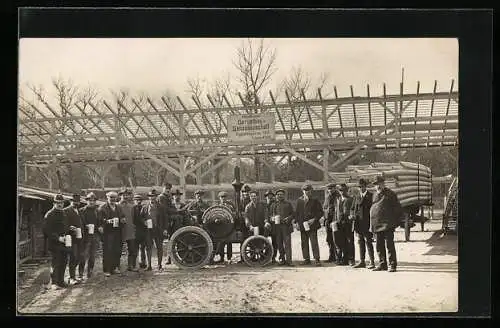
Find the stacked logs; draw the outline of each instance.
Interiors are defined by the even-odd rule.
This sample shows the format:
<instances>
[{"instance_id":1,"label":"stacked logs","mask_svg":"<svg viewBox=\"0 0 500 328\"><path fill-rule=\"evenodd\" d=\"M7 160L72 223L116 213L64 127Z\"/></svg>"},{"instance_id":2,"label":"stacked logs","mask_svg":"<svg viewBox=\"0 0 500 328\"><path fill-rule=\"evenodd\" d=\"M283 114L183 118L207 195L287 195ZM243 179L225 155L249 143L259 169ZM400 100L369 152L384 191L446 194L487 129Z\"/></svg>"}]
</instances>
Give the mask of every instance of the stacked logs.
<instances>
[{"instance_id":1,"label":"stacked logs","mask_svg":"<svg viewBox=\"0 0 500 328\"><path fill-rule=\"evenodd\" d=\"M417 205L431 202L432 196L432 174L429 167L419 164L408 162L401 162L397 163L373 163L369 165L352 165L347 167L346 171L354 175L356 174L359 178L364 178L370 180L374 180L377 175L385 178L387 187L391 189L397 194L398 198L403 206ZM354 184L353 182L347 185Z\"/></svg>"}]
</instances>

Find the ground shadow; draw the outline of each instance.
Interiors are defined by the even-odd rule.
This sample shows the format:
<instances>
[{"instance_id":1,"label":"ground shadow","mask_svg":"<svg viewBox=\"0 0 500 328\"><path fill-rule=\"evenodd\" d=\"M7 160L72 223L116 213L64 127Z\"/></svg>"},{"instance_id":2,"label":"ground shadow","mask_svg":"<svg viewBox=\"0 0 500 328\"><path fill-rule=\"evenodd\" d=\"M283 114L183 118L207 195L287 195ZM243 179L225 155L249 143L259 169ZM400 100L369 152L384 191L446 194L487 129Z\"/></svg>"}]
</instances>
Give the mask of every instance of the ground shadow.
<instances>
[{"instance_id":1,"label":"ground shadow","mask_svg":"<svg viewBox=\"0 0 500 328\"><path fill-rule=\"evenodd\" d=\"M398 271L407 272L432 272L453 273L458 273L458 263L425 263L403 262L398 262L397 269Z\"/></svg>"},{"instance_id":2,"label":"ground shadow","mask_svg":"<svg viewBox=\"0 0 500 328\"><path fill-rule=\"evenodd\" d=\"M456 235L450 234L443 235L441 231L437 231L425 242L432 248L422 255L445 255L458 256L458 241Z\"/></svg>"}]
</instances>

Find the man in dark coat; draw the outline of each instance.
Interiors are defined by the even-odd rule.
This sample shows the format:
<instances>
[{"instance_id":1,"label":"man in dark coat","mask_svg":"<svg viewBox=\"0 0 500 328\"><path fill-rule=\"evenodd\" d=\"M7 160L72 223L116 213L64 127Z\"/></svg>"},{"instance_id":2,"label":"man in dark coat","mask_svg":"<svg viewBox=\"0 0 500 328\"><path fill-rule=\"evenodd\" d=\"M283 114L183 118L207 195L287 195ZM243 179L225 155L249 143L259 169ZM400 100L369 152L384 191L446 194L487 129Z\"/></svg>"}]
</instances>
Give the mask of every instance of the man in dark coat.
<instances>
[{"instance_id":1,"label":"man in dark coat","mask_svg":"<svg viewBox=\"0 0 500 328\"><path fill-rule=\"evenodd\" d=\"M334 220L335 216L335 208L338 196L340 197L336 189L336 185L333 183L331 183L326 186L327 187L327 191L325 199L323 206L325 222L324 223L326 231L326 241L328 245L329 249L329 258L324 262L336 262L336 247L334 242L333 233L331 225Z\"/></svg>"},{"instance_id":2,"label":"man in dark coat","mask_svg":"<svg viewBox=\"0 0 500 328\"><path fill-rule=\"evenodd\" d=\"M86 197L87 205L83 207L80 211L84 228L83 242L85 251L84 252L84 257L80 266L83 271L87 265L87 278L90 278L92 276L99 239L97 231L98 223L97 206L96 202L97 198L95 194L91 192Z\"/></svg>"},{"instance_id":3,"label":"man in dark coat","mask_svg":"<svg viewBox=\"0 0 500 328\"><path fill-rule=\"evenodd\" d=\"M194 193L195 199L195 200L189 204L188 209L189 214L191 215L193 220L193 224L200 226L202 225L202 217L205 210L209 208L209 204L202 199L204 193L202 190L198 190Z\"/></svg>"},{"instance_id":4,"label":"man in dark coat","mask_svg":"<svg viewBox=\"0 0 500 328\"><path fill-rule=\"evenodd\" d=\"M224 263L224 254L226 254L228 262L232 260L232 243L228 242L224 242L216 243L214 241L214 255L217 254L221 257L216 263ZM235 216L236 209L235 205L228 199L228 195L226 191L222 191L218 193L219 205L222 205L230 209L230 210ZM235 221L235 225L237 224Z\"/></svg>"},{"instance_id":5,"label":"man in dark coat","mask_svg":"<svg viewBox=\"0 0 500 328\"><path fill-rule=\"evenodd\" d=\"M140 255L140 259L139 268L145 269L152 264L147 262L147 259L151 259L152 254L148 242L148 230L146 221L146 217L141 213L143 207L142 203L143 197L139 194L134 194L133 198L134 204L132 210L133 222L135 226L136 236L136 241L137 245Z\"/></svg>"},{"instance_id":6,"label":"man in dark coat","mask_svg":"<svg viewBox=\"0 0 500 328\"><path fill-rule=\"evenodd\" d=\"M395 193L385 186L385 179L378 175L374 183L376 187L377 191L373 197L372 207L370 209L370 215L371 231L376 234L376 247L380 264L372 270L376 271L388 270L390 272L396 271L397 261L394 239L394 230L399 224L404 214L400 203ZM389 267L388 269L386 254L386 245L389 258Z\"/></svg>"},{"instance_id":7,"label":"man in dark coat","mask_svg":"<svg viewBox=\"0 0 500 328\"><path fill-rule=\"evenodd\" d=\"M292 262L292 258L291 235L293 231L292 223L294 220L294 211L293 206L289 201L285 200L285 190L281 189L276 191L276 201L272 207L271 212L271 220L273 223L276 234L277 243L280 255L279 265L293 266ZM277 220L276 216L279 216L279 223Z\"/></svg>"},{"instance_id":8,"label":"man in dark coat","mask_svg":"<svg viewBox=\"0 0 500 328\"><path fill-rule=\"evenodd\" d=\"M254 229L258 228L258 235L264 235L264 228L265 220L267 217L267 206L263 203L258 200L258 196L256 191L250 191L250 201L245 208L244 216L245 220L245 226L247 229L247 235L251 235L254 234Z\"/></svg>"},{"instance_id":9,"label":"man in dark coat","mask_svg":"<svg viewBox=\"0 0 500 328\"><path fill-rule=\"evenodd\" d=\"M303 264L306 265L311 264L309 249L309 241L311 246L316 265L321 266L317 231L320 227L320 219L323 215L322 205L318 199L312 198L312 193L313 189L311 185L307 184L302 187L303 195L297 200L296 213L296 220L301 233L301 242L302 252L304 260Z\"/></svg>"},{"instance_id":10,"label":"man in dark coat","mask_svg":"<svg viewBox=\"0 0 500 328\"><path fill-rule=\"evenodd\" d=\"M365 268L366 266L365 257L367 248L370 261L369 269L375 268L374 254L372 233L370 231L370 210L372 203L373 194L367 188L367 182L363 179L359 180L360 195L354 199L351 211L354 217L354 230L357 235L360 254L360 262L352 267L357 268Z\"/></svg>"},{"instance_id":11,"label":"man in dark coat","mask_svg":"<svg viewBox=\"0 0 500 328\"><path fill-rule=\"evenodd\" d=\"M168 236L168 227L170 226L169 217L165 214L167 213L164 206L168 206L169 213L171 213L171 206L166 205L162 206L159 202L158 194L154 188L148 195L150 201L145 205L143 206L141 214L147 220L151 220L152 224L152 228L147 229L148 234L147 239L148 248L152 249L152 245L154 241L157 252L158 268L159 272L163 270L162 262L163 256L163 239ZM148 256L148 271L152 271L151 260L151 250Z\"/></svg>"},{"instance_id":12,"label":"man in dark coat","mask_svg":"<svg viewBox=\"0 0 500 328\"><path fill-rule=\"evenodd\" d=\"M120 262L122 251L122 229L126 221L125 215L117 203L118 199L118 194L113 191L107 193L107 202L98 208L99 224L98 230L103 236L103 268L104 274L107 278L112 274L121 274Z\"/></svg>"},{"instance_id":13,"label":"man in dark coat","mask_svg":"<svg viewBox=\"0 0 500 328\"><path fill-rule=\"evenodd\" d=\"M333 236L337 252L337 264L342 265L347 265L349 264L354 265L354 244L353 221L351 215L351 210L353 199L348 194L348 188L346 184L340 184L339 189L340 195L337 199L337 205L335 219L332 224Z\"/></svg>"},{"instance_id":14,"label":"man in dark coat","mask_svg":"<svg viewBox=\"0 0 500 328\"><path fill-rule=\"evenodd\" d=\"M67 263L68 254L68 250L65 246L65 235L69 233L69 230L63 209L64 207L64 199L62 195L59 194L54 197L54 207L48 211L45 215L44 227L43 228L44 233L48 240L48 249L51 254L51 281L59 288L64 288L68 286L64 281L64 276Z\"/></svg>"},{"instance_id":15,"label":"man in dark coat","mask_svg":"<svg viewBox=\"0 0 500 328\"><path fill-rule=\"evenodd\" d=\"M64 209L65 215L68 221L69 228L72 239L72 244L71 251L69 255L69 273L70 275L69 284L72 285L79 283L83 280L83 268L82 264L84 256L84 243L83 239L84 227L81 216L80 210L81 206L79 194L73 194L70 205ZM76 278L76 267L78 266L79 275Z\"/></svg>"},{"instance_id":16,"label":"man in dark coat","mask_svg":"<svg viewBox=\"0 0 500 328\"><path fill-rule=\"evenodd\" d=\"M276 228L274 222L270 220L272 213L272 209L275 203L275 195L272 190L268 190L264 195L266 199L266 207L267 213L266 222L269 229L266 229L266 233L270 235L272 243L273 249L273 254L272 263L275 264L276 262L276 257L278 253L277 233ZM279 256L279 260L284 259L284 255L280 251Z\"/></svg>"}]
</instances>

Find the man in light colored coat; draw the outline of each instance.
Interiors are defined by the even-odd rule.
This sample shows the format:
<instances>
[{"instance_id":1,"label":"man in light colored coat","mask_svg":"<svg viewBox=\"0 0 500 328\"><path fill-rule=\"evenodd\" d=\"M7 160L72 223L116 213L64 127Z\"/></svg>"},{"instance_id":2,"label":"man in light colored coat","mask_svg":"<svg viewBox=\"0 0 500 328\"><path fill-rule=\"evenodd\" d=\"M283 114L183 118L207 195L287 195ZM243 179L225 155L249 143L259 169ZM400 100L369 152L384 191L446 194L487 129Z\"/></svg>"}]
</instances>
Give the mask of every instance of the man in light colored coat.
<instances>
[{"instance_id":1,"label":"man in light colored coat","mask_svg":"<svg viewBox=\"0 0 500 328\"><path fill-rule=\"evenodd\" d=\"M119 204L126 218L126 221L122 230L122 239L127 245L127 253L128 257L127 266L127 270L137 272L138 268L136 267L136 263L138 250L138 246L136 242L136 228L134 222L134 205L132 202L132 192L128 189L124 189L119 194L121 198Z\"/></svg>"}]
</instances>

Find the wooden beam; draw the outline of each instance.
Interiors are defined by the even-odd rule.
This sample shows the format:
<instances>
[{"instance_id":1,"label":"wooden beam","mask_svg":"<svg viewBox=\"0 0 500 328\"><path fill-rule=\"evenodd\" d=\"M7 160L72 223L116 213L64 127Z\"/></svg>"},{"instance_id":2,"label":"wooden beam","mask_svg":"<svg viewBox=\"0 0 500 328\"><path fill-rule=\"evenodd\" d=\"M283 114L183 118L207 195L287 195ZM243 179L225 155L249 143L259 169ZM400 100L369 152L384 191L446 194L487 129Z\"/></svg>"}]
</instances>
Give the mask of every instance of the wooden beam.
<instances>
[{"instance_id":1,"label":"wooden beam","mask_svg":"<svg viewBox=\"0 0 500 328\"><path fill-rule=\"evenodd\" d=\"M162 112L161 114L160 112L148 96L147 100L149 104L158 115L170 132L175 139L179 140L179 137L167 121L163 116Z\"/></svg>"},{"instance_id":2,"label":"wooden beam","mask_svg":"<svg viewBox=\"0 0 500 328\"><path fill-rule=\"evenodd\" d=\"M188 122L184 122L184 123L186 127L189 123L189 120L193 122L193 124L200 134L201 135L203 135L203 133L201 129L195 120L194 117L196 114L199 114L199 111L191 114L187 114L188 116ZM186 106L184 104L180 98L180 97L176 96L177 100L184 110L187 110ZM207 132L209 133L208 129ZM188 134L189 136L189 133ZM213 139L212 140L213 142Z\"/></svg>"},{"instance_id":3,"label":"wooden beam","mask_svg":"<svg viewBox=\"0 0 500 328\"><path fill-rule=\"evenodd\" d=\"M307 104L307 99L305 95L305 94L303 87L300 91L301 93L302 99L303 97L304 102L308 117L309 122L312 130L315 130L311 115L310 109L308 105ZM312 133L320 138L322 137L320 133L316 131L316 132Z\"/></svg>"},{"instance_id":4,"label":"wooden beam","mask_svg":"<svg viewBox=\"0 0 500 328\"><path fill-rule=\"evenodd\" d=\"M321 106L322 110L322 118L323 138L326 138L331 137L328 126L328 120L326 112L326 106L322 104ZM318 98L322 101L321 89L319 87L317 90Z\"/></svg>"},{"instance_id":5,"label":"wooden beam","mask_svg":"<svg viewBox=\"0 0 500 328\"><path fill-rule=\"evenodd\" d=\"M222 124L226 130L227 132L227 125L220 112L221 111L218 111L216 112ZM213 108L216 108L216 106L209 94L207 94L207 97L209 101Z\"/></svg>"},{"instance_id":6,"label":"wooden beam","mask_svg":"<svg viewBox=\"0 0 500 328\"><path fill-rule=\"evenodd\" d=\"M282 148L292 154L296 156L305 162L321 171L323 171L323 166L309 159L305 156L301 154L295 150L287 146L283 145Z\"/></svg>"},{"instance_id":7,"label":"wooden beam","mask_svg":"<svg viewBox=\"0 0 500 328\"><path fill-rule=\"evenodd\" d=\"M434 107L435 100L433 99L432 98L430 113L430 117L429 124L433 123L432 122L432 118ZM437 80L435 80L433 91L433 93L436 93L437 87ZM430 133L430 128L429 131Z\"/></svg>"},{"instance_id":8,"label":"wooden beam","mask_svg":"<svg viewBox=\"0 0 500 328\"><path fill-rule=\"evenodd\" d=\"M215 135L217 140L220 142L221 140L219 136L218 137L218 133L212 125L209 120L207 116L205 115L204 110L201 105L201 103L198 98L193 95L192 98L194 102L198 108L203 119L203 124L205 125L205 129L208 131L210 131Z\"/></svg>"},{"instance_id":9,"label":"wooden beam","mask_svg":"<svg viewBox=\"0 0 500 328\"><path fill-rule=\"evenodd\" d=\"M444 116L448 116L449 112L450 105L451 101L451 95L453 91L454 85L454 79L451 80L450 94L450 98L448 100L446 110L446 115ZM446 127L447 120L448 119L445 119L444 124ZM445 128L443 128L443 133L445 132ZM443 138L444 140L444 137Z\"/></svg>"},{"instance_id":10,"label":"wooden beam","mask_svg":"<svg viewBox=\"0 0 500 328\"><path fill-rule=\"evenodd\" d=\"M206 157L201 161L199 162L193 167L186 171L187 173L191 173L195 171L196 169L200 167L205 163L206 163L217 156L217 155L221 153L224 149L220 148Z\"/></svg>"},{"instance_id":11,"label":"wooden beam","mask_svg":"<svg viewBox=\"0 0 500 328\"><path fill-rule=\"evenodd\" d=\"M338 117L340 128L341 129L340 134L341 134L343 138L344 136L343 124L342 122L340 106L337 112L338 113ZM338 99L338 95L336 86L334 86L334 90L335 98Z\"/></svg>"},{"instance_id":12,"label":"wooden beam","mask_svg":"<svg viewBox=\"0 0 500 328\"><path fill-rule=\"evenodd\" d=\"M142 124L138 122L135 118L136 117L131 117L131 118L135 124L136 123L140 130L143 131L144 135L147 137L150 142L157 146L159 145L156 140L153 140L151 136L142 125ZM117 100L117 103L120 107L124 109L127 114L130 114L130 112L126 106L119 100ZM137 137L136 133L133 137Z\"/></svg>"},{"instance_id":13,"label":"wooden beam","mask_svg":"<svg viewBox=\"0 0 500 328\"><path fill-rule=\"evenodd\" d=\"M189 135L190 134L185 125L184 126L183 116L184 118L184 113L180 111L174 111L169 105L165 98L162 95L161 99L162 101L173 116L177 123L179 128L179 139L181 144L184 144L185 140L185 134Z\"/></svg>"},{"instance_id":14,"label":"wooden beam","mask_svg":"<svg viewBox=\"0 0 500 328\"><path fill-rule=\"evenodd\" d=\"M372 122L371 109L370 92L369 84L367 84L367 88L368 104L368 113L369 117L370 135L374 134L373 133L372 128Z\"/></svg>"},{"instance_id":15,"label":"wooden beam","mask_svg":"<svg viewBox=\"0 0 500 328\"><path fill-rule=\"evenodd\" d=\"M163 139L166 143L168 139L160 130L159 130L155 123L152 122L147 115L144 115L144 117L149 123L152 127L158 134L159 136L165 138ZM145 114L145 113L141 107L133 97L132 100L132 101L135 106L141 113Z\"/></svg>"},{"instance_id":16,"label":"wooden beam","mask_svg":"<svg viewBox=\"0 0 500 328\"><path fill-rule=\"evenodd\" d=\"M277 109L279 108L275 108L276 113L278 116L278 118L282 127L282 131L284 132L285 138L286 139L290 139L293 135L293 130L290 135L289 133L288 135L287 130L284 124L284 122L281 115L279 110ZM271 91L269 91L270 96L273 104L277 104L276 103L275 99Z\"/></svg>"},{"instance_id":17,"label":"wooden beam","mask_svg":"<svg viewBox=\"0 0 500 328\"><path fill-rule=\"evenodd\" d=\"M416 137L416 128L417 122L416 120L418 116L418 98L415 102L415 121L414 125L415 129L414 135L415 133L415 139ZM418 81L417 84L417 95L419 94L420 88L420 81Z\"/></svg>"},{"instance_id":18,"label":"wooden beam","mask_svg":"<svg viewBox=\"0 0 500 328\"><path fill-rule=\"evenodd\" d=\"M355 130L356 136L360 135L359 134L358 125L357 123L356 110L355 104L352 104L353 111L353 115ZM354 98L353 86L351 84L350 87L351 97Z\"/></svg>"},{"instance_id":19,"label":"wooden beam","mask_svg":"<svg viewBox=\"0 0 500 328\"><path fill-rule=\"evenodd\" d=\"M292 116L295 122L298 132L300 139L303 139L299 123L294 110L295 106L293 105L291 101L287 90L285 90L285 94L288 102L291 108L291 110Z\"/></svg>"},{"instance_id":20,"label":"wooden beam","mask_svg":"<svg viewBox=\"0 0 500 328\"><path fill-rule=\"evenodd\" d=\"M201 177L203 177L208 174L214 171L231 160L231 157L227 156L226 157L220 160L219 161L218 163L214 165L209 167L208 170L206 170L201 173Z\"/></svg>"}]
</instances>

